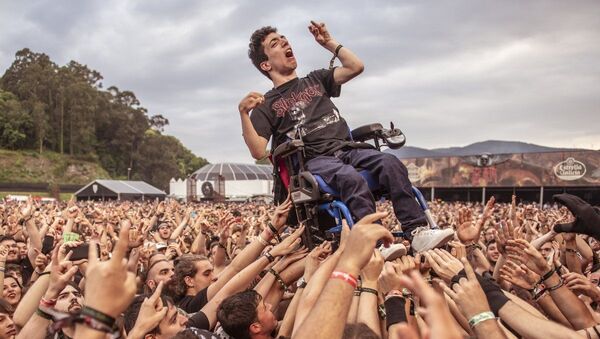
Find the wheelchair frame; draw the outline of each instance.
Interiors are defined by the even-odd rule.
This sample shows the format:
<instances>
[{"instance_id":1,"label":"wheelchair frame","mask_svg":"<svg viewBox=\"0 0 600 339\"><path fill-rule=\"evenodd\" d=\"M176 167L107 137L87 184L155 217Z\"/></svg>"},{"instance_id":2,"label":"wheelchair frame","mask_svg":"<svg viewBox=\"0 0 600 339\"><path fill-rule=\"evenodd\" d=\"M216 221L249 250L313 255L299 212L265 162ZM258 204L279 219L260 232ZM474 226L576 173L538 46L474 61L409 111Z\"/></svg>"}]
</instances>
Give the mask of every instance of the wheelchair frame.
<instances>
[{"instance_id":1,"label":"wheelchair frame","mask_svg":"<svg viewBox=\"0 0 600 339\"><path fill-rule=\"evenodd\" d=\"M274 167L274 175L279 175L279 167L282 161L287 169L289 176L288 188L294 205L297 222L305 225L305 230L302 237L304 243L309 249L327 240L335 241L342 229L342 220L345 219L350 228L355 225L349 208L335 196L328 193L321 192L318 178L305 169L304 144L302 140L294 139L278 146L272 154L272 159ZM386 129L379 123L359 127L351 131L352 140L358 143L362 148L373 148L379 151L384 146L394 149L398 149L404 145L406 140L402 132L391 123L390 129ZM427 204L421 192L413 185L413 191L418 202L425 214L430 227L437 228ZM372 192L376 200L386 197L387 193L380 188ZM397 232L393 235L399 237L403 236L403 232ZM365 142L373 140L373 145ZM330 223L332 217L334 222Z\"/></svg>"}]
</instances>

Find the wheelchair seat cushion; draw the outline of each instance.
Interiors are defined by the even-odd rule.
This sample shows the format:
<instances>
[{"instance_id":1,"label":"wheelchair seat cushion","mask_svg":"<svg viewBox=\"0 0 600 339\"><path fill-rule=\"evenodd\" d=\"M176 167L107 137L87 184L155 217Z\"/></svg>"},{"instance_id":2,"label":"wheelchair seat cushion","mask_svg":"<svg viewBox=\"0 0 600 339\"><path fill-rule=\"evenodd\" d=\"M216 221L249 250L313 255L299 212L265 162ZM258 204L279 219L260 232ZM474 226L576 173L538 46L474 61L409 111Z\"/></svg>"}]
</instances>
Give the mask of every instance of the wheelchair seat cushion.
<instances>
[{"instance_id":1,"label":"wheelchair seat cushion","mask_svg":"<svg viewBox=\"0 0 600 339\"><path fill-rule=\"evenodd\" d=\"M340 193L324 181L320 175L314 175L315 178L319 186L320 191L331 195L335 197L339 197ZM367 170L360 170L359 173L365 180L367 183L370 191L374 191L379 189L379 183L377 179Z\"/></svg>"}]
</instances>

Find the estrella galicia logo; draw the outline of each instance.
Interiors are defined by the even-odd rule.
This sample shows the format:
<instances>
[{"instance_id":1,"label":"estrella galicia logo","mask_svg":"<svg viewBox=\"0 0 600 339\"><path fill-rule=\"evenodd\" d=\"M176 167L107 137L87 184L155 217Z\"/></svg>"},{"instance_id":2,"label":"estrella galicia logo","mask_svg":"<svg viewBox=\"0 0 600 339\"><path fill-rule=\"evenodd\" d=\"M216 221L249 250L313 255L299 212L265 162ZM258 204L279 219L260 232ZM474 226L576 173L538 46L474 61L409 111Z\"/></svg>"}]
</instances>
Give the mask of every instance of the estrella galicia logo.
<instances>
[{"instance_id":1,"label":"estrella galicia logo","mask_svg":"<svg viewBox=\"0 0 600 339\"><path fill-rule=\"evenodd\" d=\"M557 177L562 180L569 181L577 180L581 178L585 175L586 171L586 167L584 163L578 161L571 157L570 157L565 160L559 163L554 167L554 172Z\"/></svg>"}]
</instances>

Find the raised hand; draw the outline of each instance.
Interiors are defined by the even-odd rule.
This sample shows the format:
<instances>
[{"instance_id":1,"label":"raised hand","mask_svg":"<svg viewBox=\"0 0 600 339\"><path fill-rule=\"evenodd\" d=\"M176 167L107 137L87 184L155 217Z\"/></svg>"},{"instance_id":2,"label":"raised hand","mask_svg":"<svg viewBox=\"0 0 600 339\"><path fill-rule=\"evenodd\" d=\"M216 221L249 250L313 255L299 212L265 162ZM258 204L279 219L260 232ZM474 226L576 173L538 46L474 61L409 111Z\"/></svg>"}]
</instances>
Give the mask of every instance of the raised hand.
<instances>
[{"instance_id":1,"label":"raised hand","mask_svg":"<svg viewBox=\"0 0 600 339\"><path fill-rule=\"evenodd\" d=\"M289 193L285 201L276 207L275 211L271 219L272 224L276 230L280 231L282 227L286 224L289 213L293 205L290 194Z\"/></svg>"},{"instance_id":2,"label":"raised hand","mask_svg":"<svg viewBox=\"0 0 600 339\"><path fill-rule=\"evenodd\" d=\"M600 288L583 275L574 272L570 272L563 275L562 277L568 288L576 292L581 293L589 297L595 301L600 301Z\"/></svg>"},{"instance_id":3,"label":"raised hand","mask_svg":"<svg viewBox=\"0 0 600 339\"><path fill-rule=\"evenodd\" d=\"M541 276L545 274L551 269L551 265L549 265L547 260L543 257L541 253L534 248L530 243L523 239L518 239L516 240L509 240L507 243L507 254L508 258L518 263L523 264L537 274Z\"/></svg>"},{"instance_id":4,"label":"raised hand","mask_svg":"<svg viewBox=\"0 0 600 339\"><path fill-rule=\"evenodd\" d=\"M164 306L160 297L163 287L163 282L161 281L151 296L145 298L140 308L139 313L134 326L130 333L129 337L134 338L143 338L148 333L158 326L160 322L167 314L168 307Z\"/></svg>"},{"instance_id":5,"label":"raised hand","mask_svg":"<svg viewBox=\"0 0 600 339\"><path fill-rule=\"evenodd\" d=\"M559 194L553 196L553 200L567 207L570 212L575 216L575 220L571 222L554 225L554 231L559 233L566 232L585 234L589 235L597 239L600 239L600 209L591 205L578 197L570 194Z\"/></svg>"},{"instance_id":6,"label":"raised hand","mask_svg":"<svg viewBox=\"0 0 600 339\"><path fill-rule=\"evenodd\" d=\"M339 260L338 267L343 271L357 276L362 268L366 266L372 256L372 252L378 240L383 240L385 246L387 246L394 241L392 234L384 227L374 222L386 216L388 213L374 213L364 217L353 226L345 243L345 247Z\"/></svg>"},{"instance_id":7,"label":"raised hand","mask_svg":"<svg viewBox=\"0 0 600 339\"><path fill-rule=\"evenodd\" d=\"M314 21L311 21L311 23L308 27L309 30L314 37L317 42L321 45L324 45L328 43L332 38L326 27L325 23L318 23Z\"/></svg>"},{"instance_id":8,"label":"raised hand","mask_svg":"<svg viewBox=\"0 0 600 339\"><path fill-rule=\"evenodd\" d=\"M513 261L509 260L505 264L500 270L500 277L504 280L523 289L530 290L534 288L536 284L539 280L540 276L523 264L518 264Z\"/></svg>"},{"instance_id":9,"label":"raised hand","mask_svg":"<svg viewBox=\"0 0 600 339\"><path fill-rule=\"evenodd\" d=\"M464 267L467 278L460 278L459 282L452 285L450 289L447 285L443 285L444 292L457 304L458 308L465 317L466 319L470 319L474 316L481 313L491 311L485 294L471 266L467 260L464 257L461 261Z\"/></svg>"},{"instance_id":10,"label":"raised hand","mask_svg":"<svg viewBox=\"0 0 600 339\"><path fill-rule=\"evenodd\" d=\"M368 264L362 269L361 275L361 279L365 282L374 282L376 283L378 279L383 268L384 263L384 259L378 249L375 249Z\"/></svg>"},{"instance_id":11,"label":"raised hand","mask_svg":"<svg viewBox=\"0 0 600 339\"><path fill-rule=\"evenodd\" d=\"M265 100L264 96L262 94L255 92L250 92L249 94L245 96L239 104L238 107L239 112L243 114L247 114L255 108L264 102Z\"/></svg>"},{"instance_id":12,"label":"raised hand","mask_svg":"<svg viewBox=\"0 0 600 339\"><path fill-rule=\"evenodd\" d=\"M490 217L493 211L493 207L496 199L492 196L488 201L485 207L482 215L476 223L472 223L470 219L471 214L469 210L463 210L462 219L459 214L459 219L463 222L459 224L456 232L459 240L465 244L470 244L474 243L478 240L480 235L481 229L486 220Z\"/></svg>"},{"instance_id":13,"label":"raised hand","mask_svg":"<svg viewBox=\"0 0 600 339\"><path fill-rule=\"evenodd\" d=\"M437 275L445 281L449 283L453 277L459 273L463 269L463 265L460 260L457 259L445 250L435 249L424 253L430 265Z\"/></svg>"},{"instance_id":14,"label":"raised hand","mask_svg":"<svg viewBox=\"0 0 600 339\"><path fill-rule=\"evenodd\" d=\"M85 301L86 305L99 311L107 314L115 318L127 308L133 299L136 289L135 274L127 271L127 260L125 257L128 247L129 233L129 225L124 222L119 233L119 239L115 245L112 256L108 261L100 262L97 255L95 242L92 241L89 252L89 261L86 273L86 278Z\"/></svg>"},{"instance_id":15,"label":"raised hand","mask_svg":"<svg viewBox=\"0 0 600 339\"><path fill-rule=\"evenodd\" d=\"M273 248L270 252L273 256L281 256L286 255L292 252L297 249L300 244L301 240L301 236L305 226L301 226L296 230L289 236L283 240Z\"/></svg>"}]
</instances>

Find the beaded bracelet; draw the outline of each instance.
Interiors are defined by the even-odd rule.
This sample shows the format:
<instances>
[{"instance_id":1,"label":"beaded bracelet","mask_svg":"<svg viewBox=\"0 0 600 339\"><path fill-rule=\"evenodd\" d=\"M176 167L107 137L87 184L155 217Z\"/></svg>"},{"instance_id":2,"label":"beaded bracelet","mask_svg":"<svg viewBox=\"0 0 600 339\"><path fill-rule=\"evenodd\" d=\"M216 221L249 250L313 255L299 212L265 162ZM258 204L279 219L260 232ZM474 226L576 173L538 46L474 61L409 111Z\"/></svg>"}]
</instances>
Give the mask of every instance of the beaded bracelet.
<instances>
[{"instance_id":1,"label":"beaded bracelet","mask_svg":"<svg viewBox=\"0 0 600 339\"><path fill-rule=\"evenodd\" d=\"M489 311L485 312L483 312L476 315L471 318L468 322L470 327L473 328L480 323L487 320L495 319L495 316L493 312Z\"/></svg>"},{"instance_id":2,"label":"beaded bracelet","mask_svg":"<svg viewBox=\"0 0 600 339\"><path fill-rule=\"evenodd\" d=\"M270 268L269 271L269 273L273 274L283 291L287 291L287 286L279 274L272 268Z\"/></svg>"}]
</instances>

